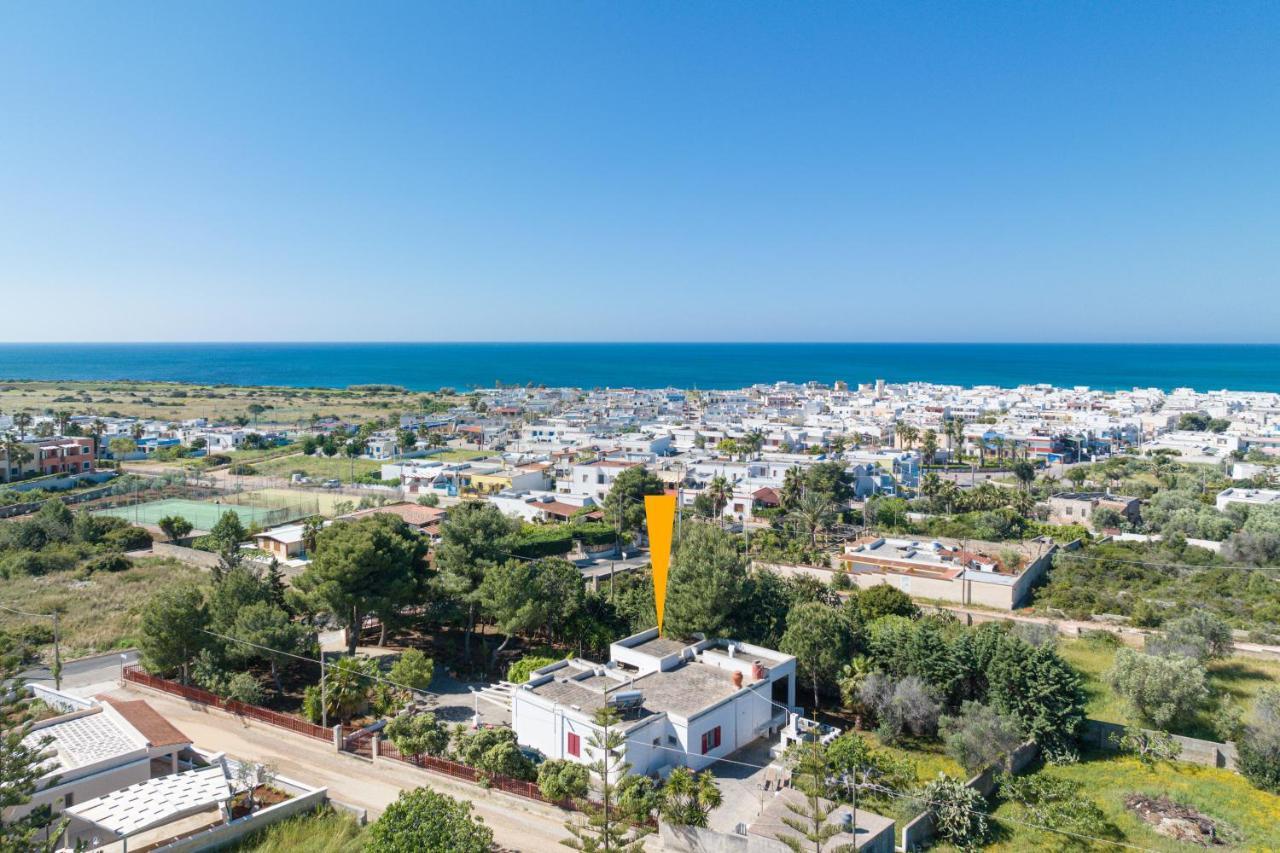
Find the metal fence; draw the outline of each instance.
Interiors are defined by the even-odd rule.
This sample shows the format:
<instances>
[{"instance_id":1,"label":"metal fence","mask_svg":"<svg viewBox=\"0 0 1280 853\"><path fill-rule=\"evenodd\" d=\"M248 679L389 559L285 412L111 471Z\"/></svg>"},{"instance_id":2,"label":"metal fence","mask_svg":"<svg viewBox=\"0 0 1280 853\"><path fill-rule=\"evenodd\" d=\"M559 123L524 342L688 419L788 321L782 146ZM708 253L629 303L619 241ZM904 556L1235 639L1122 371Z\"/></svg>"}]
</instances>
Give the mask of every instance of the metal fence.
<instances>
[{"instance_id":1,"label":"metal fence","mask_svg":"<svg viewBox=\"0 0 1280 853\"><path fill-rule=\"evenodd\" d=\"M552 801L543 796L537 784L497 774L484 774L470 766L445 759L426 755L405 756L389 741L384 740L379 743L378 757L396 760L472 783L483 784L490 788L568 810L577 810L577 804L570 800Z\"/></svg>"},{"instance_id":2,"label":"metal fence","mask_svg":"<svg viewBox=\"0 0 1280 853\"><path fill-rule=\"evenodd\" d=\"M145 673L138 665L132 665L124 668L124 681L158 690L238 715L321 740L332 742L334 737L332 730L297 717L218 696L210 691L195 687L183 685Z\"/></svg>"}]
</instances>

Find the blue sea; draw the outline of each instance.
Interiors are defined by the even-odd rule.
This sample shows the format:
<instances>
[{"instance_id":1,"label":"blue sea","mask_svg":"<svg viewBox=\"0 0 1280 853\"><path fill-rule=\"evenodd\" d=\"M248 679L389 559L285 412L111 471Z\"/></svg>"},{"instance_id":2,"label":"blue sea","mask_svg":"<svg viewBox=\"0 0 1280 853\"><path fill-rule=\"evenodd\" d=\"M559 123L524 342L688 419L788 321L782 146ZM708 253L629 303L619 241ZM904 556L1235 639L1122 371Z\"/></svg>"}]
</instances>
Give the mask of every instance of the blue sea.
<instances>
[{"instance_id":1,"label":"blue sea","mask_svg":"<svg viewBox=\"0 0 1280 853\"><path fill-rule=\"evenodd\" d=\"M1280 391L1280 345L1152 344L806 343L159 343L151 344L0 344L0 379L123 379L307 387L341 387L382 382L422 390L534 383L549 386L731 388L778 380L858 383L924 381L950 384L1014 386L1033 382L1114 390L1141 387Z\"/></svg>"}]
</instances>

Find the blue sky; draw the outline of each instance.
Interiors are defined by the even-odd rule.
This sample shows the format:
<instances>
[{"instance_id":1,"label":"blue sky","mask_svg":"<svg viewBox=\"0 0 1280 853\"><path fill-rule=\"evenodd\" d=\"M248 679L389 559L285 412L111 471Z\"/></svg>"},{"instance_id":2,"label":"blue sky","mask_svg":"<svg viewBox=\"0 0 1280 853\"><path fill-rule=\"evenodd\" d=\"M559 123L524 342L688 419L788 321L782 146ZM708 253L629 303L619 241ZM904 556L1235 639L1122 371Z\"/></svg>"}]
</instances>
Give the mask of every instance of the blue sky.
<instances>
[{"instance_id":1,"label":"blue sky","mask_svg":"<svg viewBox=\"0 0 1280 853\"><path fill-rule=\"evenodd\" d=\"M1280 3L840 3L582 2L123 4L7 3L0 14L0 340L943 340L1280 341Z\"/></svg>"}]
</instances>

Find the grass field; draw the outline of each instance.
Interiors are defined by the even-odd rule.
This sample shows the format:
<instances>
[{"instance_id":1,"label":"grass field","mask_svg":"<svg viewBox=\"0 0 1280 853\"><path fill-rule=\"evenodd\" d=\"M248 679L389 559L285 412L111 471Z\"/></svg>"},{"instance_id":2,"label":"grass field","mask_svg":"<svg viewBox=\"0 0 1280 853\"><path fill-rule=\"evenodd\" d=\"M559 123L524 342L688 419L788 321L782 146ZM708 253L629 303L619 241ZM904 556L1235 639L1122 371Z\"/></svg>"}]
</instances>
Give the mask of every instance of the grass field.
<instances>
[{"instance_id":1,"label":"grass field","mask_svg":"<svg viewBox=\"0 0 1280 853\"><path fill-rule=\"evenodd\" d=\"M1147 850L1174 851L1199 848L1158 835L1123 805L1128 794L1165 795L1227 825L1236 833L1234 843L1222 849L1261 850L1280 850L1280 797L1253 789L1241 776L1228 771L1181 763L1161 764L1149 770L1134 758L1108 754L1089 754L1078 764L1044 768L1045 773L1082 782L1082 794L1095 801L1107 816L1108 824L1097 828L1092 834ZM1072 840L1015 823L1028 818L1020 806L1004 802L995 809L993 824L997 829L996 843L987 849L999 851L1025 851L1069 848ZM1115 844L1094 844L1070 849L1116 850Z\"/></svg>"},{"instance_id":2,"label":"grass field","mask_svg":"<svg viewBox=\"0 0 1280 853\"><path fill-rule=\"evenodd\" d=\"M9 412L20 410L43 412L46 408L70 410L78 414L141 416L165 420L179 420L201 417L226 421L237 416L254 417L247 407L256 404L266 408L256 417L259 425L295 426L308 422L313 415L338 417L343 420L358 421L387 417L420 410L420 394L410 392L242 386L214 386L179 383L116 381L13 381L0 384L0 411Z\"/></svg>"},{"instance_id":3,"label":"grass field","mask_svg":"<svg viewBox=\"0 0 1280 853\"><path fill-rule=\"evenodd\" d=\"M288 509L291 515L300 518L312 515L335 516L337 505L344 503L350 504L356 503L358 499L331 491L315 488L301 489L279 488L268 488L243 493L229 497L229 501L237 504L241 503L263 507Z\"/></svg>"},{"instance_id":4,"label":"grass field","mask_svg":"<svg viewBox=\"0 0 1280 853\"><path fill-rule=\"evenodd\" d=\"M470 461L492 457L493 453L480 450L474 450L454 448L439 450L425 457L425 461L448 461L452 462L463 461Z\"/></svg>"},{"instance_id":5,"label":"grass field","mask_svg":"<svg viewBox=\"0 0 1280 853\"><path fill-rule=\"evenodd\" d=\"M156 524L165 516L180 516L190 522L196 530L209 531L227 510L233 510L246 528L254 524L265 526L282 523L291 517L285 509L248 505L233 505L225 502L199 501L173 498L97 511L101 514L116 516L138 524Z\"/></svg>"},{"instance_id":6,"label":"grass field","mask_svg":"<svg viewBox=\"0 0 1280 853\"><path fill-rule=\"evenodd\" d=\"M57 608L62 614L60 624L63 637L63 658L67 659L134 645L133 635L137 627L139 610L151 594L165 583L184 578L199 578L204 574L198 569L166 559L138 560L132 568L119 573L99 572L82 578L77 571L57 572L42 576L24 576L6 580L0 593L0 602L8 606L34 613L48 613ZM0 629L17 631L22 625L49 620L35 620L0 611Z\"/></svg>"},{"instance_id":7,"label":"grass field","mask_svg":"<svg viewBox=\"0 0 1280 853\"><path fill-rule=\"evenodd\" d=\"M348 483L352 477L367 473L379 473L383 462L378 460L360 459L352 460L344 456L333 457L294 455L257 462L252 465L256 473L265 476L289 478L294 471L299 471L311 479L337 479Z\"/></svg>"},{"instance_id":8,"label":"grass field","mask_svg":"<svg viewBox=\"0 0 1280 853\"><path fill-rule=\"evenodd\" d=\"M227 853L293 853L300 850L309 853L356 853L364 849L367 830L349 817L330 810L321 810L313 813L296 816L252 835L223 850Z\"/></svg>"},{"instance_id":9,"label":"grass field","mask_svg":"<svg viewBox=\"0 0 1280 853\"><path fill-rule=\"evenodd\" d=\"M1124 724L1136 722L1125 702L1115 695L1103 680L1103 675L1111 667L1117 648L1086 639L1062 642L1059 647L1062 657L1081 672L1088 697L1087 715L1095 719ZM1245 707L1246 719L1251 718L1254 697L1262 687L1280 684L1280 661L1238 657L1212 662L1207 666L1211 690L1225 692ZM1176 729L1175 733L1213 740L1217 739L1205 719L1196 719Z\"/></svg>"}]
</instances>

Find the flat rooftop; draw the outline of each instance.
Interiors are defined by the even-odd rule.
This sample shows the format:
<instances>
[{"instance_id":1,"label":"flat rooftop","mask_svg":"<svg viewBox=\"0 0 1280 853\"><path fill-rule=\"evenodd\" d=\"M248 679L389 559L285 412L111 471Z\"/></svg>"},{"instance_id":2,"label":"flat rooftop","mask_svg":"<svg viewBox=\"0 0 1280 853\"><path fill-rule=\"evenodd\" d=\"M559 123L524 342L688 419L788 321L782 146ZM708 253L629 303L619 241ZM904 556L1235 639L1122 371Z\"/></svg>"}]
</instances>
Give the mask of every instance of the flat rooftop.
<instances>
[{"instance_id":1,"label":"flat rooftop","mask_svg":"<svg viewBox=\"0 0 1280 853\"><path fill-rule=\"evenodd\" d=\"M629 647L634 650L651 656L660 658L675 654L692 644L657 636Z\"/></svg>"},{"instance_id":2,"label":"flat rooftop","mask_svg":"<svg viewBox=\"0 0 1280 853\"><path fill-rule=\"evenodd\" d=\"M556 671L552 680L539 685L524 688L541 697L565 706L574 707L590 716L606 705L608 696L619 691L637 690L643 694L643 702L639 715L629 715L622 724L623 729L631 727L653 714L666 713L684 719L738 692L738 688L733 685L732 672L694 660L686 662L668 671L656 671L622 681L612 677L592 675L576 679L571 676L581 671L566 667Z\"/></svg>"}]
</instances>

